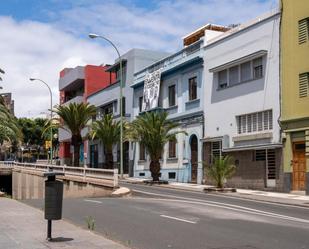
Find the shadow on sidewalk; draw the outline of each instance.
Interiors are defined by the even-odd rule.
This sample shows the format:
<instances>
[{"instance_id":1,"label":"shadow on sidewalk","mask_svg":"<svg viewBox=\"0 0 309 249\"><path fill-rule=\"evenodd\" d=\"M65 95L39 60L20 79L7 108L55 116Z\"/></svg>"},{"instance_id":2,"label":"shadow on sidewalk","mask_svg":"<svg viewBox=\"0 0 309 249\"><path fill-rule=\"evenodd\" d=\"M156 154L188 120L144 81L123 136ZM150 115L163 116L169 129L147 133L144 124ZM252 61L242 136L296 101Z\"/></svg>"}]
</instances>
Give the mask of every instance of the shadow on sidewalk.
<instances>
[{"instance_id":1,"label":"shadow on sidewalk","mask_svg":"<svg viewBox=\"0 0 309 249\"><path fill-rule=\"evenodd\" d=\"M75 239L71 238L57 237L56 238L52 238L49 242L65 242L72 241Z\"/></svg>"}]
</instances>

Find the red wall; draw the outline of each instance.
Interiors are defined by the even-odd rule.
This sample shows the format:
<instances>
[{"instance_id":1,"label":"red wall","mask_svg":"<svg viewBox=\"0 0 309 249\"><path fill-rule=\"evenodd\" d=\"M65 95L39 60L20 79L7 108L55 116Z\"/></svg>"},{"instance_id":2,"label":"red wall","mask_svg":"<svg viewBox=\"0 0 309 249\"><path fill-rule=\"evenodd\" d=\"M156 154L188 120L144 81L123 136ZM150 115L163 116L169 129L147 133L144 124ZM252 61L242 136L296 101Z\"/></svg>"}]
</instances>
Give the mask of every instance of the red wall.
<instances>
[{"instance_id":1,"label":"red wall","mask_svg":"<svg viewBox=\"0 0 309 249\"><path fill-rule=\"evenodd\" d=\"M59 157L62 158L69 158L71 157L70 152L70 143L68 142L62 142L61 144L60 142L59 149Z\"/></svg>"},{"instance_id":2,"label":"red wall","mask_svg":"<svg viewBox=\"0 0 309 249\"><path fill-rule=\"evenodd\" d=\"M90 95L96 92L105 88L115 81L115 75L114 73L106 72L104 71L109 67L107 66L100 66L89 65L85 66L85 92L84 97L86 98Z\"/></svg>"}]
</instances>

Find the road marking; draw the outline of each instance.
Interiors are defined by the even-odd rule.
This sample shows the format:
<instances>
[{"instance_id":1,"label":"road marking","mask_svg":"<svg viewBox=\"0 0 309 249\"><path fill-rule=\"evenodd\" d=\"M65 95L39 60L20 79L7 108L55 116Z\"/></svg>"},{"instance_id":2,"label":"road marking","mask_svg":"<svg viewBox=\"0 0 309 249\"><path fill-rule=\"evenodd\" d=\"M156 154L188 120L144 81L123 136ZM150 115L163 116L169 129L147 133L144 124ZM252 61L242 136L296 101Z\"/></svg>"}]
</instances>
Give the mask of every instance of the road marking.
<instances>
[{"instance_id":1,"label":"road marking","mask_svg":"<svg viewBox=\"0 0 309 249\"><path fill-rule=\"evenodd\" d=\"M275 218L280 219L293 221L305 223L309 223L309 220L304 219L295 217L278 214L276 213L268 212L256 209L246 207L242 206L225 203L220 202L210 201L201 200L197 201L196 199L170 195L153 193L144 191L135 190L133 191L137 192L150 195L160 196L178 199L173 201L180 201L190 203L216 207L224 209L232 210L238 212L242 212L257 215ZM162 199L168 201L172 201L174 200Z\"/></svg>"},{"instance_id":2,"label":"road marking","mask_svg":"<svg viewBox=\"0 0 309 249\"><path fill-rule=\"evenodd\" d=\"M198 195L203 196L212 196L222 198L237 199L242 200L248 202L262 203L264 204L276 206L282 206L291 208L304 209L309 209L309 207L300 206L296 206L291 204L285 204L281 203L271 202L260 200L255 200L242 197L232 196L225 195L219 196L221 195L207 193L207 195L204 194L200 192L198 192L191 190L187 190L172 188L165 188L165 189L176 192L187 192L191 193L193 192ZM143 187L151 189L151 188L155 189L160 190L164 189L164 187L156 186L145 186L147 185L143 186ZM133 184L127 183L125 184L130 185L132 185ZM134 191L135 191L135 189L131 189ZM176 197L179 198L183 198L181 197Z\"/></svg>"},{"instance_id":3,"label":"road marking","mask_svg":"<svg viewBox=\"0 0 309 249\"><path fill-rule=\"evenodd\" d=\"M179 218L171 216L164 215L160 215L160 217L162 217L175 220L184 222L194 224L198 223L193 221L192 221Z\"/></svg>"},{"instance_id":4,"label":"road marking","mask_svg":"<svg viewBox=\"0 0 309 249\"><path fill-rule=\"evenodd\" d=\"M103 203L101 201L91 200L84 199L85 202L100 203Z\"/></svg>"}]
</instances>

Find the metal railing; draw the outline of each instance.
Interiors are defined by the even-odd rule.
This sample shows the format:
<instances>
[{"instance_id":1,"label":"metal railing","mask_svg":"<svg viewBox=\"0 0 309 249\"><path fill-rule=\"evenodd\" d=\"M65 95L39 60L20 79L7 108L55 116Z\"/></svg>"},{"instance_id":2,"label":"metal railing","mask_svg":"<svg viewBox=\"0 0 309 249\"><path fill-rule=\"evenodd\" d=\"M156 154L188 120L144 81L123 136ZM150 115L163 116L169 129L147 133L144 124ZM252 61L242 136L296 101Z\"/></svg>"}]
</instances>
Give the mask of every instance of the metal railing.
<instances>
[{"instance_id":1,"label":"metal railing","mask_svg":"<svg viewBox=\"0 0 309 249\"><path fill-rule=\"evenodd\" d=\"M63 166L46 164L30 163L23 163L7 161L0 161L0 167L11 168L19 167L26 168L39 171L44 172L48 171L51 167L55 172L61 172L65 173L65 176L74 176L83 177L84 179L89 178L97 180L105 180L112 181L114 187L118 187L118 169L103 169L93 168L81 167Z\"/></svg>"}]
</instances>

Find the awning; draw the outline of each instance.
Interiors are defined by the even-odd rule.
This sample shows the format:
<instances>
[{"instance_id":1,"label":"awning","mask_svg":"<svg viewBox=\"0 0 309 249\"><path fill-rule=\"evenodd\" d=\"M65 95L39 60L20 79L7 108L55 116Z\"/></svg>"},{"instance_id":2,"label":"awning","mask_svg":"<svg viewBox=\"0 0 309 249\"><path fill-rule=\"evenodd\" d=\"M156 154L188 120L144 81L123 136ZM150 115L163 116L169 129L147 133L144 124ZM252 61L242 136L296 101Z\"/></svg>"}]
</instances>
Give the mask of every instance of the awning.
<instances>
[{"instance_id":1,"label":"awning","mask_svg":"<svg viewBox=\"0 0 309 249\"><path fill-rule=\"evenodd\" d=\"M237 59L226 63L215 67L210 69L209 68L209 72L217 72L226 69L235 65L241 64L242 63L259 57L267 54L267 51L265 50L260 50L258 51L253 53Z\"/></svg>"},{"instance_id":2,"label":"awning","mask_svg":"<svg viewBox=\"0 0 309 249\"><path fill-rule=\"evenodd\" d=\"M260 145L244 146L240 146L228 148L222 148L222 152L229 152L238 151L253 150L270 149L282 148L284 146L281 144L262 144Z\"/></svg>"}]
</instances>

